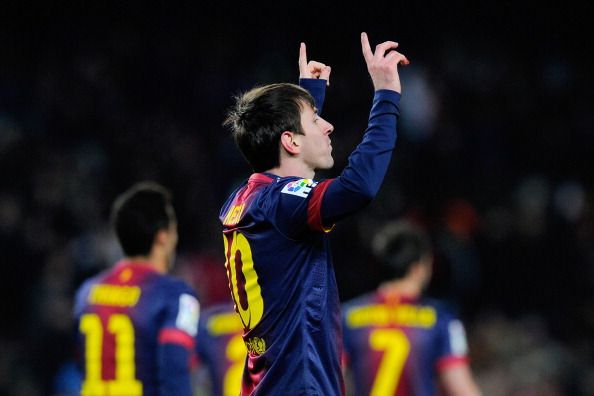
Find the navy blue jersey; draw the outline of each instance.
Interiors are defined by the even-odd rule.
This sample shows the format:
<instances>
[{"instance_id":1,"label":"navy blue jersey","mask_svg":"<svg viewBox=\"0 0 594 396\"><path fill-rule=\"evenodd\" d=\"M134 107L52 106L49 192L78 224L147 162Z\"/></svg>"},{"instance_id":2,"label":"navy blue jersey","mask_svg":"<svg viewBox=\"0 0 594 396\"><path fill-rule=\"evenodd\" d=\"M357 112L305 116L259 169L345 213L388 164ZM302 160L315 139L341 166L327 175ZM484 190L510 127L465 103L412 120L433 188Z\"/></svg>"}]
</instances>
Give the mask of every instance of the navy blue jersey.
<instances>
[{"instance_id":1,"label":"navy blue jersey","mask_svg":"<svg viewBox=\"0 0 594 396\"><path fill-rule=\"evenodd\" d=\"M335 222L367 205L379 190L395 145L399 94L393 91L381 90L375 93L367 130L362 141L349 158L349 164L338 178L318 181L294 177L281 177L268 173L255 173L231 195L222 208L220 217L223 227L227 274L233 299L244 329L243 338L248 351L242 383L242 395L337 395L345 393L339 359L342 352L340 318L340 306L327 235ZM325 88L325 80L307 80L301 83L313 94L318 110L322 107L320 92Z\"/></svg>"},{"instance_id":2,"label":"navy blue jersey","mask_svg":"<svg viewBox=\"0 0 594 396\"><path fill-rule=\"evenodd\" d=\"M437 373L444 368L461 363L466 364L467 345L463 325L457 317L440 302L432 299L410 299L385 296L378 292L359 297L343 304L343 326L345 353L345 363L351 376L354 389L350 394L358 396L374 395L381 396L430 396L437 395Z\"/></svg>"},{"instance_id":3,"label":"navy blue jersey","mask_svg":"<svg viewBox=\"0 0 594 396\"><path fill-rule=\"evenodd\" d=\"M190 359L194 350L199 316L199 303L192 289L181 280L158 272L148 265L123 261L112 268L86 281L77 292L74 311L79 332L78 340L83 376L81 396L154 396L174 395L191 396Z\"/></svg>"},{"instance_id":4,"label":"navy blue jersey","mask_svg":"<svg viewBox=\"0 0 594 396\"><path fill-rule=\"evenodd\" d=\"M236 312L232 303L222 303L210 307L201 312L199 327L200 338L197 347L199 362L208 372L210 396L236 396L240 395L241 380L247 351L242 338L243 326Z\"/></svg>"}]
</instances>

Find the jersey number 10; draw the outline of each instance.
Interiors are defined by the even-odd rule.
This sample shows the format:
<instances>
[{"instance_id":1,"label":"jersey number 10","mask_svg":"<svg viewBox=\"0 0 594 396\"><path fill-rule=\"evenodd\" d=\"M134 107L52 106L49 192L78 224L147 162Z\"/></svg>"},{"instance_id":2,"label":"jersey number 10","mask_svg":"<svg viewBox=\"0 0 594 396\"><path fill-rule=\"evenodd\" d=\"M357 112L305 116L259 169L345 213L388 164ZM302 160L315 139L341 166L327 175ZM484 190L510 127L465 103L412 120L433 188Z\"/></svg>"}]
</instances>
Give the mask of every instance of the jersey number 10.
<instances>
[{"instance_id":1,"label":"jersey number 10","mask_svg":"<svg viewBox=\"0 0 594 396\"><path fill-rule=\"evenodd\" d=\"M258 276L255 270L251 248L246 236L237 231L224 235L224 244L226 259L225 264L234 302L240 316L245 329L252 329L259 323L262 317L264 309L264 304L259 283L258 282Z\"/></svg>"}]
</instances>

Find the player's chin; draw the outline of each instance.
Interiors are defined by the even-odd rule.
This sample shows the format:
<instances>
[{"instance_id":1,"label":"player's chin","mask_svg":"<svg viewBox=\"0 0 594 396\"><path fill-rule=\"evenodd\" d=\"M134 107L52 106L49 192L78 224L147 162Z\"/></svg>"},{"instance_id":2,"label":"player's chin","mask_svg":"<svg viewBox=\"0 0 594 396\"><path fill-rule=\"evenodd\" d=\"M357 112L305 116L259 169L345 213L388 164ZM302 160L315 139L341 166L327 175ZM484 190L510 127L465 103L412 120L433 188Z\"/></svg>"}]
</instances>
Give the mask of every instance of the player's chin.
<instances>
[{"instance_id":1,"label":"player's chin","mask_svg":"<svg viewBox=\"0 0 594 396\"><path fill-rule=\"evenodd\" d=\"M334 163L334 159L330 156L330 157L325 159L323 164L318 169L324 170L326 169L330 169L333 167Z\"/></svg>"}]
</instances>

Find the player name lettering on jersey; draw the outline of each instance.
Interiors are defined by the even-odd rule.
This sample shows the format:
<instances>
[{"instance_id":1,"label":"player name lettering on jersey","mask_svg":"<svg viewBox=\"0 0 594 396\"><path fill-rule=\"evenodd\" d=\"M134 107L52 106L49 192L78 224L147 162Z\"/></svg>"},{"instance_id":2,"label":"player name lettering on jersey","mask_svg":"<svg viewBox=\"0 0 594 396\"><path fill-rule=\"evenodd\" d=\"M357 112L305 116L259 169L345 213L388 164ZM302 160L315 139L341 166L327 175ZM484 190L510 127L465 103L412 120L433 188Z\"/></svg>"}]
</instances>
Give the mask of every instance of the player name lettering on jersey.
<instances>
[{"instance_id":1,"label":"player name lettering on jersey","mask_svg":"<svg viewBox=\"0 0 594 396\"><path fill-rule=\"evenodd\" d=\"M223 224L226 226L236 225L239 221L241 219L241 215L242 215L245 207L245 203L243 203L238 205L234 205L228 212L225 217Z\"/></svg>"},{"instance_id":2,"label":"player name lettering on jersey","mask_svg":"<svg viewBox=\"0 0 594 396\"><path fill-rule=\"evenodd\" d=\"M92 287L88 297L88 302L91 304L111 306L131 307L136 305L141 295L141 291L140 287L134 286L122 286L103 284L99 284Z\"/></svg>"},{"instance_id":3,"label":"player name lettering on jersey","mask_svg":"<svg viewBox=\"0 0 594 396\"><path fill-rule=\"evenodd\" d=\"M287 183L280 192L283 193L298 196L304 198L306 198L313 187L315 187L318 183L312 180L308 179L300 179Z\"/></svg>"},{"instance_id":4,"label":"player name lettering on jersey","mask_svg":"<svg viewBox=\"0 0 594 396\"><path fill-rule=\"evenodd\" d=\"M380 326L393 324L413 327L430 328L434 326L437 320L437 314L434 308L429 306L417 306L406 304L396 306L372 305L352 308L347 312L346 321L347 325L352 328L362 327L376 325Z\"/></svg>"}]
</instances>

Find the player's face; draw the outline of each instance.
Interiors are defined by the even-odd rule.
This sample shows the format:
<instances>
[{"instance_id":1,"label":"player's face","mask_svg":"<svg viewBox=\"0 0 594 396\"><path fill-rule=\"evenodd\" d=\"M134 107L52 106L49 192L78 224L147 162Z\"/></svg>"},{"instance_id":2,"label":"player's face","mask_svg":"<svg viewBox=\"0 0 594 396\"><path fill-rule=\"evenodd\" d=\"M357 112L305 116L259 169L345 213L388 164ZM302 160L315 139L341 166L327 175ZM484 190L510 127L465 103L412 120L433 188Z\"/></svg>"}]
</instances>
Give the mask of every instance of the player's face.
<instances>
[{"instance_id":1,"label":"player's face","mask_svg":"<svg viewBox=\"0 0 594 396\"><path fill-rule=\"evenodd\" d=\"M320 169L328 169L332 167L334 163L332 156L332 148L330 136L334 128L331 124L319 116L309 104L304 104L301 114L301 124L304 134L301 140L302 143L301 156L304 162L313 170Z\"/></svg>"},{"instance_id":2,"label":"player's face","mask_svg":"<svg viewBox=\"0 0 594 396\"><path fill-rule=\"evenodd\" d=\"M166 250L168 266L168 269L171 269L173 266L175 261L176 251L178 241L177 222L172 222L169 227L168 234Z\"/></svg>"},{"instance_id":3,"label":"player's face","mask_svg":"<svg viewBox=\"0 0 594 396\"><path fill-rule=\"evenodd\" d=\"M422 257L421 258L421 265L423 277L422 282L422 288L425 289L427 288L431 279L432 275L432 269L433 255L429 254L427 254Z\"/></svg>"}]
</instances>

